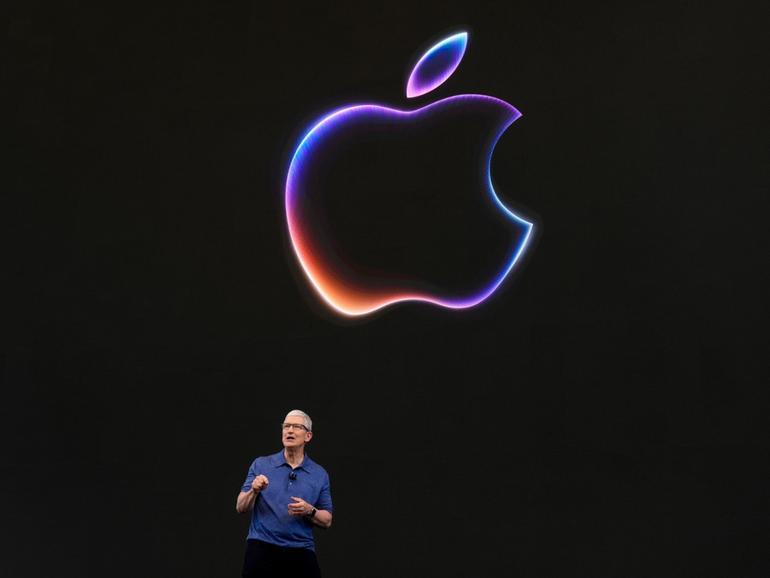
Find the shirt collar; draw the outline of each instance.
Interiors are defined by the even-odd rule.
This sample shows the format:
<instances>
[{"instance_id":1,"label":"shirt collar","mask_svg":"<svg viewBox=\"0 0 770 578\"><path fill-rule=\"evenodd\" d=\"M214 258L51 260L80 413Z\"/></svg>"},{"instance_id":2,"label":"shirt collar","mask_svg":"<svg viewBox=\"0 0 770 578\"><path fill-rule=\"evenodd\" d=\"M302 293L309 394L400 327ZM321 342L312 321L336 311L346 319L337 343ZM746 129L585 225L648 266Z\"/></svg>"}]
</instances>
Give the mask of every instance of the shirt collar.
<instances>
[{"instance_id":1,"label":"shirt collar","mask_svg":"<svg viewBox=\"0 0 770 578\"><path fill-rule=\"evenodd\" d=\"M271 455L271 462L274 467L280 467L284 465L291 467L285 460L284 450L282 449L275 454ZM315 463L310 459L309 455L305 451L303 462L297 469L302 469L308 473L312 473Z\"/></svg>"}]
</instances>

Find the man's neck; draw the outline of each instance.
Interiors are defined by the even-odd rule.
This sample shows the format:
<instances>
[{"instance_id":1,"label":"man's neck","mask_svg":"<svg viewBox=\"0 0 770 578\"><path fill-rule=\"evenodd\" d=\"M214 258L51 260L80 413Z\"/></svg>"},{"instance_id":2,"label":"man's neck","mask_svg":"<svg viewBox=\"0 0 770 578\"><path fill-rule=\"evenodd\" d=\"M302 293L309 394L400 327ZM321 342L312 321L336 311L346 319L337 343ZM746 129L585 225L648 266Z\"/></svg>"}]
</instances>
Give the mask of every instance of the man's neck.
<instances>
[{"instance_id":1,"label":"man's neck","mask_svg":"<svg viewBox=\"0 0 770 578\"><path fill-rule=\"evenodd\" d=\"M304 458L304 448L285 448L284 453L285 458L287 463L293 468L298 467L303 462Z\"/></svg>"}]
</instances>

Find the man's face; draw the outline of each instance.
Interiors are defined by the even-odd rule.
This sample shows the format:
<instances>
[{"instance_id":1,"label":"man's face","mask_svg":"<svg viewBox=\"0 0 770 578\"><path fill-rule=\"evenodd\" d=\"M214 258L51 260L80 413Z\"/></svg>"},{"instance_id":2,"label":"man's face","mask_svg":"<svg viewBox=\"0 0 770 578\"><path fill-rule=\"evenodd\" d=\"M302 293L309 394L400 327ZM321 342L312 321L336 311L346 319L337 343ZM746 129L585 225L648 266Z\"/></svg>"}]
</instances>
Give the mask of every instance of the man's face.
<instances>
[{"instance_id":1,"label":"man's face","mask_svg":"<svg viewBox=\"0 0 770 578\"><path fill-rule=\"evenodd\" d=\"M282 433L282 441L285 448L296 448L304 446L312 437L312 432L307 431L302 417L298 416L287 416L283 422Z\"/></svg>"}]
</instances>

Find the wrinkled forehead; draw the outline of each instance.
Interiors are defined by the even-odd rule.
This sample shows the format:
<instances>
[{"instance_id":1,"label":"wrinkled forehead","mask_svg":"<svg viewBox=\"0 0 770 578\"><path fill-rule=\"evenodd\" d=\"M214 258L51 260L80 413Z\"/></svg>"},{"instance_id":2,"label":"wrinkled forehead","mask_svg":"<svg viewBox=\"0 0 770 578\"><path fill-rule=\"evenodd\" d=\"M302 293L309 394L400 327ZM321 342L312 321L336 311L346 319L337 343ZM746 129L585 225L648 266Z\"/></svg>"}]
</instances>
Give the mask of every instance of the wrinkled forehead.
<instances>
[{"instance_id":1,"label":"wrinkled forehead","mask_svg":"<svg viewBox=\"0 0 770 578\"><path fill-rule=\"evenodd\" d=\"M294 415L287 415L284 419L284 423L288 423L305 425L305 420L302 416Z\"/></svg>"}]
</instances>

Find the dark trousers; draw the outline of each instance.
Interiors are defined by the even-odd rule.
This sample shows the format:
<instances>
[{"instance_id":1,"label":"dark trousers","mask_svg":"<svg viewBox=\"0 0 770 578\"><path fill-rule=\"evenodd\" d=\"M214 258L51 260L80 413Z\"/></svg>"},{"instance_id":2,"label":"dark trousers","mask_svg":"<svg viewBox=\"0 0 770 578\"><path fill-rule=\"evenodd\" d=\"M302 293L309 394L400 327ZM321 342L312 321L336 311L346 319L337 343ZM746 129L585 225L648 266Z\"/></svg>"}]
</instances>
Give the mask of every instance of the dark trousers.
<instances>
[{"instance_id":1,"label":"dark trousers","mask_svg":"<svg viewBox=\"0 0 770 578\"><path fill-rule=\"evenodd\" d=\"M322 578L315 553L311 550L303 548L293 548L278 546L258 540L249 539L247 544L242 577L247 578Z\"/></svg>"}]
</instances>

